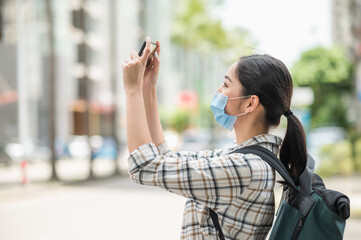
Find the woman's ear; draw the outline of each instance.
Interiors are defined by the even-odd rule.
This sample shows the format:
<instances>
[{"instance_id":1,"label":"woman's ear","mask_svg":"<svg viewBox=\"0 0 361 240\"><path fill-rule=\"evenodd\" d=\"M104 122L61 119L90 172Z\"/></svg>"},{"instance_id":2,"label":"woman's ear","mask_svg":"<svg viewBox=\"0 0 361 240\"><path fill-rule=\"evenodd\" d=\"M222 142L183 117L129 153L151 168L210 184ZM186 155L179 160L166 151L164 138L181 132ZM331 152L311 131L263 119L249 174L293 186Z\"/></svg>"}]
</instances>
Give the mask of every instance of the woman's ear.
<instances>
[{"instance_id":1,"label":"woman's ear","mask_svg":"<svg viewBox=\"0 0 361 240\"><path fill-rule=\"evenodd\" d=\"M248 100L247 102L246 111L247 112L249 113L252 112L258 107L259 103L259 99L257 95L252 95Z\"/></svg>"}]
</instances>

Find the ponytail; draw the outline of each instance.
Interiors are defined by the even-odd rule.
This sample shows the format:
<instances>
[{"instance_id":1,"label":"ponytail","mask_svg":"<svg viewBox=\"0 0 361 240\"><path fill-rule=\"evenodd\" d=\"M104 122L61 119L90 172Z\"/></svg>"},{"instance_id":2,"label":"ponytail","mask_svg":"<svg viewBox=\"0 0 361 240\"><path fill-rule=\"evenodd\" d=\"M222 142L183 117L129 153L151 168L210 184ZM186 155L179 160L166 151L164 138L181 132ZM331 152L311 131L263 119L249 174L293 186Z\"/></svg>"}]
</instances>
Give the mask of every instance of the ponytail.
<instances>
[{"instance_id":1,"label":"ponytail","mask_svg":"<svg viewBox=\"0 0 361 240\"><path fill-rule=\"evenodd\" d=\"M284 113L287 118L287 128L286 132L280 151L280 159L284 166L288 169L291 176L297 185L300 176L305 168L307 159L307 153L305 132L301 123L296 116L294 116L291 111Z\"/></svg>"}]
</instances>

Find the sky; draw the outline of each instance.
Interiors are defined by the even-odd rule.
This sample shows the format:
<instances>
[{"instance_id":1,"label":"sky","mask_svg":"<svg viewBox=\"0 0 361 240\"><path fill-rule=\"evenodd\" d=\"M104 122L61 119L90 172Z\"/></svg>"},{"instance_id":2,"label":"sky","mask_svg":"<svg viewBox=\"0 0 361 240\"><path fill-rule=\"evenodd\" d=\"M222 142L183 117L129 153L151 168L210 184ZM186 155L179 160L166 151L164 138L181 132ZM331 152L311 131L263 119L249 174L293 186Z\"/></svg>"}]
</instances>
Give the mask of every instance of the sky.
<instances>
[{"instance_id":1,"label":"sky","mask_svg":"<svg viewBox=\"0 0 361 240\"><path fill-rule=\"evenodd\" d=\"M216 14L221 18L226 27L239 26L249 31L253 37L258 43L256 47L260 52L269 54L283 61L290 68L299 58L302 52L316 46L330 46L332 42L331 27L331 0L235 0L226 0L224 4L218 9Z\"/></svg>"}]
</instances>

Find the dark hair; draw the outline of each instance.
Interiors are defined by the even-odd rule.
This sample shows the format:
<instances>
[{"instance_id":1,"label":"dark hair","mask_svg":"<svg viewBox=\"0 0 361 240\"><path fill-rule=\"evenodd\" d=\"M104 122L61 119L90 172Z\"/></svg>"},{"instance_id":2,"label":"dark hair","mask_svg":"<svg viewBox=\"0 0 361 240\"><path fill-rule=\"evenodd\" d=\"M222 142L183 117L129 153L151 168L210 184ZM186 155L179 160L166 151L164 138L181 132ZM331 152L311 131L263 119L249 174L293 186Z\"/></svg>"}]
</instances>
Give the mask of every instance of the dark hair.
<instances>
[{"instance_id":1,"label":"dark hair","mask_svg":"<svg viewBox=\"0 0 361 240\"><path fill-rule=\"evenodd\" d=\"M237 64L236 75L244 89L241 95L257 95L261 104L265 110L265 117L264 122L269 127L279 125L281 116L290 109L293 87L292 78L285 64L281 61L268 55L251 55L240 58ZM305 167L307 158L307 153L305 133L301 123L296 116L292 114L287 117L287 129L280 151L280 159L289 172L294 181L297 183L299 178Z\"/></svg>"}]
</instances>

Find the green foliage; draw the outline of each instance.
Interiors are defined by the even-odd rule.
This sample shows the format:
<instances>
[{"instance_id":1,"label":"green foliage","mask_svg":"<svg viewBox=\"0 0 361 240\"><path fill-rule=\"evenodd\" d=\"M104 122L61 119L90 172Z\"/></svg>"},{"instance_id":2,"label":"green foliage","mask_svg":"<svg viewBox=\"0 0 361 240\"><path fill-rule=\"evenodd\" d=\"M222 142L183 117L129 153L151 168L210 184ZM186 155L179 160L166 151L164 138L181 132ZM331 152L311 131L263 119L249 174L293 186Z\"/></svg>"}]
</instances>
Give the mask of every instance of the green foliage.
<instances>
[{"instance_id":1,"label":"green foliage","mask_svg":"<svg viewBox=\"0 0 361 240\"><path fill-rule=\"evenodd\" d=\"M317 47L316 48L306 51L302 54L300 60L294 65L292 69L292 73L294 80L295 84L301 86L311 86L316 85L331 84L338 83L337 87L342 87L347 90L350 88L350 76L351 64L346 58L345 54L341 48L335 47L331 48Z\"/></svg>"},{"instance_id":2,"label":"green foliage","mask_svg":"<svg viewBox=\"0 0 361 240\"><path fill-rule=\"evenodd\" d=\"M314 97L320 99L315 99L315 103L311 106L312 118L312 123L313 127L322 126L326 125L327 126L339 126L347 130L351 126L347 116L347 107L344 101L342 101L342 96L340 96L340 93L329 92L328 96L323 96L327 93L319 94Z\"/></svg>"},{"instance_id":3,"label":"green foliage","mask_svg":"<svg viewBox=\"0 0 361 240\"><path fill-rule=\"evenodd\" d=\"M352 162L351 157L350 146L348 142L343 142L337 144L327 145L322 148L320 152L321 165L318 167L317 171L321 176L326 177L337 175L342 175L346 176L352 173Z\"/></svg>"},{"instance_id":4,"label":"green foliage","mask_svg":"<svg viewBox=\"0 0 361 240\"><path fill-rule=\"evenodd\" d=\"M213 128L216 126L216 122L214 118L213 114L210 107L210 103L208 102L204 102L200 104L200 109L199 114L195 117L197 117L197 120L198 126L202 126L204 128Z\"/></svg>"},{"instance_id":5,"label":"green foliage","mask_svg":"<svg viewBox=\"0 0 361 240\"><path fill-rule=\"evenodd\" d=\"M355 161L354 166L354 170L358 172L361 172L361 139L358 139L356 142L355 150L355 154L354 161Z\"/></svg>"},{"instance_id":6,"label":"green foliage","mask_svg":"<svg viewBox=\"0 0 361 240\"><path fill-rule=\"evenodd\" d=\"M188 128L190 124L190 116L189 112L180 110L178 111L176 111L170 119L169 126L170 128L174 129L177 133L181 133L182 132Z\"/></svg>"},{"instance_id":7,"label":"green foliage","mask_svg":"<svg viewBox=\"0 0 361 240\"><path fill-rule=\"evenodd\" d=\"M302 86L307 86L311 87L314 93L315 97L314 103L311 105L312 125L314 127L325 125L335 125L340 126L346 129L350 128L350 123L347 117L347 108L343 96L350 94L352 90L352 66L341 49L336 47L330 48L318 47L303 53L299 61L295 63L291 70L292 75L295 85Z\"/></svg>"},{"instance_id":8,"label":"green foliage","mask_svg":"<svg viewBox=\"0 0 361 240\"><path fill-rule=\"evenodd\" d=\"M202 53L213 53L211 52L226 50L226 55L230 54L239 53L242 46L248 45L252 45L254 42L249 36L248 32L238 27L228 30L223 27L221 20L214 18L210 12L210 7L221 4L221 1L201 0L177 0L177 10L175 13L175 17L172 26L172 41L176 44L186 48L196 50Z\"/></svg>"},{"instance_id":9,"label":"green foliage","mask_svg":"<svg viewBox=\"0 0 361 240\"><path fill-rule=\"evenodd\" d=\"M320 152L320 165L317 169L316 172L322 176L327 177L337 175L341 175L345 176L349 175L353 173L358 173L357 169L361 169L361 139L356 144L356 169L352 159L351 148L351 143L348 141L341 142L336 144L327 145L322 148Z\"/></svg>"},{"instance_id":10,"label":"green foliage","mask_svg":"<svg viewBox=\"0 0 361 240\"><path fill-rule=\"evenodd\" d=\"M212 19L203 0L183 0L177 2L178 8L172 28L172 40L177 44L189 48L196 48L208 52L214 47L218 49L226 48L226 33L220 21Z\"/></svg>"},{"instance_id":11,"label":"green foliage","mask_svg":"<svg viewBox=\"0 0 361 240\"><path fill-rule=\"evenodd\" d=\"M168 109L160 107L159 110L159 115L161 123L163 129L171 129L179 133L180 133L189 127L191 122L191 116L190 112L183 110L176 108L178 109Z\"/></svg>"}]
</instances>

